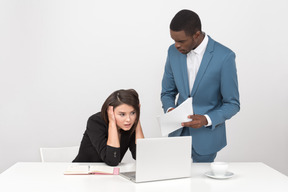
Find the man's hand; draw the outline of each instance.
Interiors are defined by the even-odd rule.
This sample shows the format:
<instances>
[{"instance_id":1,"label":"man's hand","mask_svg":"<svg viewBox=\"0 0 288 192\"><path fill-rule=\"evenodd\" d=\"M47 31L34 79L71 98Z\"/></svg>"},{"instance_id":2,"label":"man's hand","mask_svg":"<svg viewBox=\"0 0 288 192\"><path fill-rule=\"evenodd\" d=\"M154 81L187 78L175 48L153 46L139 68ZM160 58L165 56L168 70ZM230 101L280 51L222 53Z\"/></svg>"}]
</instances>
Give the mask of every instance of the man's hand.
<instances>
[{"instance_id":1,"label":"man's hand","mask_svg":"<svg viewBox=\"0 0 288 192\"><path fill-rule=\"evenodd\" d=\"M202 128L201 127L208 124L208 122L205 116L204 115L200 115L194 114L196 115L189 115L188 118L193 120L189 122L184 122L180 124L184 127L198 128Z\"/></svg>"}]
</instances>

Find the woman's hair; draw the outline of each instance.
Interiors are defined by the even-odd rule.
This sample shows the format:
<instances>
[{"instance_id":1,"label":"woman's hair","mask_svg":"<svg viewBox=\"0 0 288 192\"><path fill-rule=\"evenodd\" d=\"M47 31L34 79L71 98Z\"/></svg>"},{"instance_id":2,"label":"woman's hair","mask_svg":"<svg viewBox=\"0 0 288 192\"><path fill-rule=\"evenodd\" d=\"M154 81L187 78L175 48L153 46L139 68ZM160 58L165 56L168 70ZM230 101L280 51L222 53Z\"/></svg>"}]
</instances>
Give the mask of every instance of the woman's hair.
<instances>
[{"instance_id":1,"label":"woman's hair","mask_svg":"<svg viewBox=\"0 0 288 192\"><path fill-rule=\"evenodd\" d=\"M190 10L185 10L185 9L180 11L175 15L170 24L170 29L173 31L180 31L184 30L185 34L191 36L193 35L198 31L202 32L201 31L201 21L198 15L194 12Z\"/></svg>"},{"instance_id":2,"label":"woman's hair","mask_svg":"<svg viewBox=\"0 0 288 192\"><path fill-rule=\"evenodd\" d=\"M124 90L123 88L112 93L106 100L102 106L101 113L102 117L107 124L109 123L109 120L107 111L109 106L113 106L113 110L114 109L117 107L122 104L126 104L132 106L136 112L136 118L134 124L130 129L131 133L132 134L135 130L139 120L140 115L140 111L138 94L134 89L130 89Z\"/></svg>"}]
</instances>

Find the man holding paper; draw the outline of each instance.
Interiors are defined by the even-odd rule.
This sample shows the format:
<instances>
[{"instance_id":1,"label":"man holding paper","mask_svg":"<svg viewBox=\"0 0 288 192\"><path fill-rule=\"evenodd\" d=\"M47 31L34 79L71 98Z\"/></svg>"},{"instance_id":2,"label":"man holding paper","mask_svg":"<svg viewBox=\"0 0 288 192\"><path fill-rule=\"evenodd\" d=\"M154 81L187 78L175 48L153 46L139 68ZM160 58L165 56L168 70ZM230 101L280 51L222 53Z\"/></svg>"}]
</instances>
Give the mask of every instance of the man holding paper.
<instances>
[{"instance_id":1,"label":"man holding paper","mask_svg":"<svg viewBox=\"0 0 288 192\"><path fill-rule=\"evenodd\" d=\"M187 114L190 121L179 124L179 129L169 134L169 136L192 136L192 157L194 162L213 162L217 154L222 148L226 146L226 140L225 121L229 119L237 113L240 109L237 73L235 61L235 53L228 48L215 41L209 36L202 32L200 18L195 12L188 10L181 10L175 15L170 24L170 34L175 43L169 47L162 83L161 99L165 113L172 110L183 102L188 98L192 97L193 114ZM175 104L177 94L178 98Z\"/></svg>"}]
</instances>

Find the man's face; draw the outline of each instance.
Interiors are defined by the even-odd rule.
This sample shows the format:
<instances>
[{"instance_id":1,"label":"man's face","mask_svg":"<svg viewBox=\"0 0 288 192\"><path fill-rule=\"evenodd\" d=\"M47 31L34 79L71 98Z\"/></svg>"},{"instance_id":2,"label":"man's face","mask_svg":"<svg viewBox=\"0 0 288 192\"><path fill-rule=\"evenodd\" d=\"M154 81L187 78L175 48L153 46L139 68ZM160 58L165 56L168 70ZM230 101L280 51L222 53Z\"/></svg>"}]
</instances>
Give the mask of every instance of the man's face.
<instances>
[{"instance_id":1,"label":"man's face","mask_svg":"<svg viewBox=\"0 0 288 192\"><path fill-rule=\"evenodd\" d=\"M180 53L185 54L189 53L191 50L196 48L197 46L197 44L194 38L194 34L193 36L187 36L184 30L180 31L174 31L170 30L170 34L171 38L175 41L175 46Z\"/></svg>"}]
</instances>

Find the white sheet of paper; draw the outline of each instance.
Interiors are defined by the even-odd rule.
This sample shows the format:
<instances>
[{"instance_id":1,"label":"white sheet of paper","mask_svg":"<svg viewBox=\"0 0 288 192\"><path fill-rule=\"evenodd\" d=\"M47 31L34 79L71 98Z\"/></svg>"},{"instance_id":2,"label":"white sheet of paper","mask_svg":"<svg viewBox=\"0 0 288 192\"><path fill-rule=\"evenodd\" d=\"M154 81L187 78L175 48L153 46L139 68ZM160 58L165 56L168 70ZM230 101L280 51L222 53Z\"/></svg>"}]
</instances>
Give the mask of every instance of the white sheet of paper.
<instances>
[{"instance_id":1,"label":"white sheet of paper","mask_svg":"<svg viewBox=\"0 0 288 192\"><path fill-rule=\"evenodd\" d=\"M173 110L158 117L158 120L160 127L162 135L162 136L166 136L170 133L182 127L181 124L183 122L187 122L192 120L188 118L188 115L193 115L192 100L191 96L190 98L187 99L177 107Z\"/></svg>"}]
</instances>

